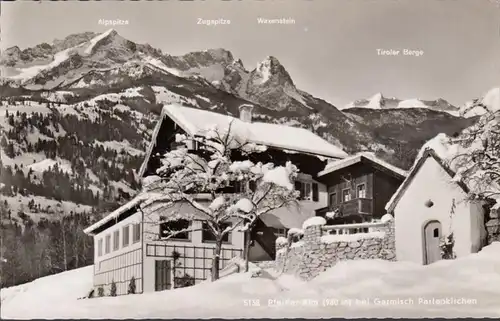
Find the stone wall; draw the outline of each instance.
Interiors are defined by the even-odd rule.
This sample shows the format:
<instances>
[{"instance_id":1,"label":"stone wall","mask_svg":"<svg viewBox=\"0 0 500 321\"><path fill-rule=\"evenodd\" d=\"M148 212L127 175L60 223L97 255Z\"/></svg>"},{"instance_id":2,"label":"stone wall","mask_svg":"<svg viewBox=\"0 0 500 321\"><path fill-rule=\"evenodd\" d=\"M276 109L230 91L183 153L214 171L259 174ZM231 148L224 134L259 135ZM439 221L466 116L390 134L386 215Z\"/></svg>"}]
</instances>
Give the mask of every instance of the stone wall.
<instances>
[{"instance_id":1,"label":"stone wall","mask_svg":"<svg viewBox=\"0 0 500 321\"><path fill-rule=\"evenodd\" d=\"M486 227L488 236L488 245L494 242L500 242L500 221L498 213L498 210L495 211L491 211L493 212L490 214L491 219L486 223Z\"/></svg>"},{"instance_id":2,"label":"stone wall","mask_svg":"<svg viewBox=\"0 0 500 321\"><path fill-rule=\"evenodd\" d=\"M315 225L309 226L304 229L304 235L302 240L296 243L288 244L277 244L276 259L276 271L293 274L305 280L310 280L320 273L333 266L339 261L345 260L368 259L381 259L395 261L395 249L394 218L369 229L372 231L365 233L334 235L329 234L329 228L324 225ZM366 227L371 226L367 223Z\"/></svg>"}]
</instances>

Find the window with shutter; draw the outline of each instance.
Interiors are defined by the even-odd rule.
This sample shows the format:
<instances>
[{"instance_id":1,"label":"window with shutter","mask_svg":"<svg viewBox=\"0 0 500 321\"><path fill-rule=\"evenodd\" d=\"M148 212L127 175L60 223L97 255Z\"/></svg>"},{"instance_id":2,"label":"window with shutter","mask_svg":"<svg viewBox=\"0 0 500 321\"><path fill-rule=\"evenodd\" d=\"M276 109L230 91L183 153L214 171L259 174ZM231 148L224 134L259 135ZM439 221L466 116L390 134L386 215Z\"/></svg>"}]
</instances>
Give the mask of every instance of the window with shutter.
<instances>
[{"instance_id":1,"label":"window with shutter","mask_svg":"<svg viewBox=\"0 0 500 321\"><path fill-rule=\"evenodd\" d=\"M366 198L366 189L365 184L361 184L357 186L357 198Z\"/></svg>"},{"instance_id":2,"label":"window with shutter","mask_svg":"<svg viewBox=\"0 0 500 321\"><path fill-rule=\"evenodd\" d=\"M319 200L319 194L318 185L317 183L313 183L312 186L312 199L314 202L318 202Z\"/></svg>"}]
</instances>

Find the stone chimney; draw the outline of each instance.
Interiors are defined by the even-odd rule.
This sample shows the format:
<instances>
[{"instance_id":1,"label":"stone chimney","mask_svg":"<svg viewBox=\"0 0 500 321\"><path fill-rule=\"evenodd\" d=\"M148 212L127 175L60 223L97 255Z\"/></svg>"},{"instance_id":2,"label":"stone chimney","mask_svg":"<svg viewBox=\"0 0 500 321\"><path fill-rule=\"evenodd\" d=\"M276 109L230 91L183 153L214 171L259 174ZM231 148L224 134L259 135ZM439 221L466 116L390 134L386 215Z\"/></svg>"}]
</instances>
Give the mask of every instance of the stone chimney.
<instances>
[{"instance_id":1,"label":"stone chimney","mask_svg":"<svg viewBox=\"0 0 500 321\"><path fill-rule=\"evenodd\" d=\"M251 123L252 121L252 113L254 106L248 104L244 104L239 106L239 118L244 122Z\"/></svg>"}]
</instances>

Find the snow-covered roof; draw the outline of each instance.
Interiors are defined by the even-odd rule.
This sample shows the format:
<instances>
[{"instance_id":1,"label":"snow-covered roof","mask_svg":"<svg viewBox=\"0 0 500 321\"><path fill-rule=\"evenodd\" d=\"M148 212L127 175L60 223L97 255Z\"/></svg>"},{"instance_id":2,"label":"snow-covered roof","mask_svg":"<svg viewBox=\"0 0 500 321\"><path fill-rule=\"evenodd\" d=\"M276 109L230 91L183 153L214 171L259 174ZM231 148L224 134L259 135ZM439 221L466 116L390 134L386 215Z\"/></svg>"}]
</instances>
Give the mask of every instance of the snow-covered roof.
<instances>
[{"instance_id":1,"label":"snow-covered roof","mask_svg":"<svg viewBox=\"0 0 500 321\"><path fill-rule=\"evenodd\" d=\"M367 159L403 177L407 177L407 172L399 168L384 161L377 157L372 153L366 152L362 152L357 154L347 157L343 159L331 162L326 165L324 170L318 173L318 177L320 177L347 167L360 162L364 159Z\"/></svg>"},{"instance_id":2,"label":"snow-covered roof","mask_svg":"<svg viewBox=\"0 0 500 321\"><path fill-rule=\"evenodd\" d=\"M153 132L152 139L148 148L145 159L139 171L139 176L143 175L155 144L163 119L167 116L180 126L187 134L192 136L199 135L209 126L216 126L220 129L227 129L231 125L231 132L236 135L244 137L250 142L287 150L295 151L333 158L343 158L349 156L342 149L330 143L317 135L306 129L284 125L256 122L248 123L234 117L196 108L185 107L173 104L164 105L160 119Z\"/></svg>"},{"instance_id":3,"label":"snow-covered roof","mask_svg":"<svg viewBox=\"0 0 500 321\"><path fill-rule=\"evenodd\" d=\"M479 147L480 141L476 141L468 147L464 147L457 143L452 142L451 138L442 132L426 143L420 150L412 167L408 173L408 176L391 198L385 207L388 212L391 213L417 173L420 168L425 162L430 157L434 158L450 176L450 182L454 183L461 187L466 193L470 192L480 194L483 190L484 186L471 181L465 182L457 172L459 169L456 157L465 154L469 153L474 149ZM494 187L490 186L491 187L500 191L500 187Z\"/></svg>"},{"instance_id":4,"label":"snow-covered roof","mask_svg":"<svg viewBox=\"0 0 500 321\"><path fill-rule=\"evenodd\" d=\"M289 205L288 207L282 208L269 213L264 214L259 217L264 224L269 227L278 228L301 228L303 223L313 215L312 213L308 213L308 211L301 210L300 205Z\"/></svg>"},{"instance_id":5,"label":"snow-covered roof","mask_svg":"<svg viewBox=\"0 0 500 321\"><path fill-rule=\"evenodd\" d=\"M97 222L88 227L84 229L84 233L92 235L94 230L95 230L112 220L117 219L120 215L129 210L139 205L143 201L152 196L147 193L141 193L126 203L107 215Z\"/></svg>"}]
</instances>

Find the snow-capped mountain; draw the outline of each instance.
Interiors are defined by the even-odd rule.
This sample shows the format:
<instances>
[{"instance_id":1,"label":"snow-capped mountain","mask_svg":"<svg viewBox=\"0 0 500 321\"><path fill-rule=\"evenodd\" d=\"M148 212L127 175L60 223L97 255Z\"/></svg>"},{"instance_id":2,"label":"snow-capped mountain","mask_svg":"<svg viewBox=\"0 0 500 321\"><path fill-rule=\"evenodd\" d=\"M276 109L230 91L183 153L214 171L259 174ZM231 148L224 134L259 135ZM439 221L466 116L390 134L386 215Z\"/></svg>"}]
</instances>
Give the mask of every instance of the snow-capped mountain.
<instances>
[{"instance_id":1,"label":"snow-capped mountain","mask_svg":"<svg viewBox=\"0 0 500 321\"><path fill-rule=\"evenodd\" d=\"M481 98L473 100L467 103L461 107L460 111L460 115L464 117L470 117L479 116L489 111L492 112L500 110L500 87L494 87L484 94Z\"/></svg>"},{"instance_id":2,"label":"snow-capped mountain","mask_svg":"<svg viewBox=\"0 0 500 321\"><path fill-rule=\"evenodd\" d=\"M220 48L194 52L179 56L169 55L147 44L138 44L124 38L112 29L100 34L88 32L68 36L64 39L22 50L15 46L4 51L0 57L0 66L4 71L0 86L0 127L3 133L1 144L1 165L4 173L11 173L12 177L7 186L0 188L14 212L22 212L34 218L40 213L49 215L56 210L86 211L98 208L101 213L134 194L137 187L133 171L137 169L163 104L173 103L238 116L238 105L253 104L255 121L273 122L308 128L349 153L370 150L403 167L405 161L393 149L401 141L409 150L417 152L423 141L434 136L431 125L442 127L443 119L446 123L446 133L451 134L469 125L463 119L429 109L428 113L411 114L413 109L401 109L399 117L390 117L390 106L397 100L375 95L366 103L370 108L383 107L378 114L360 114L354 108L341 112L336 107L297 88L289 73L276 57L267 56L251 70L247 70L241 60L235 58L230 51ZM405 131L405 125L411 125L412 131Z\"/></svg>"},{"instance_id":3,"label":"snow-capped mountain","mask_svg":"<svg viewBox=\"0 0 500 321\"><path fill-rule=\"evenodd\" d=\"M362 99L354 101L344 106L342 110L354 108L383 109L410 108L425 108L437 111L447 112L456 116L458 115L459 109L445 100L441 98L434 100L423 100L414 98L412 99L401 99L394 97L389 97L391 98L384 97L382 93L378 93L367 99Z\"/></svg>"}]
</instances>

